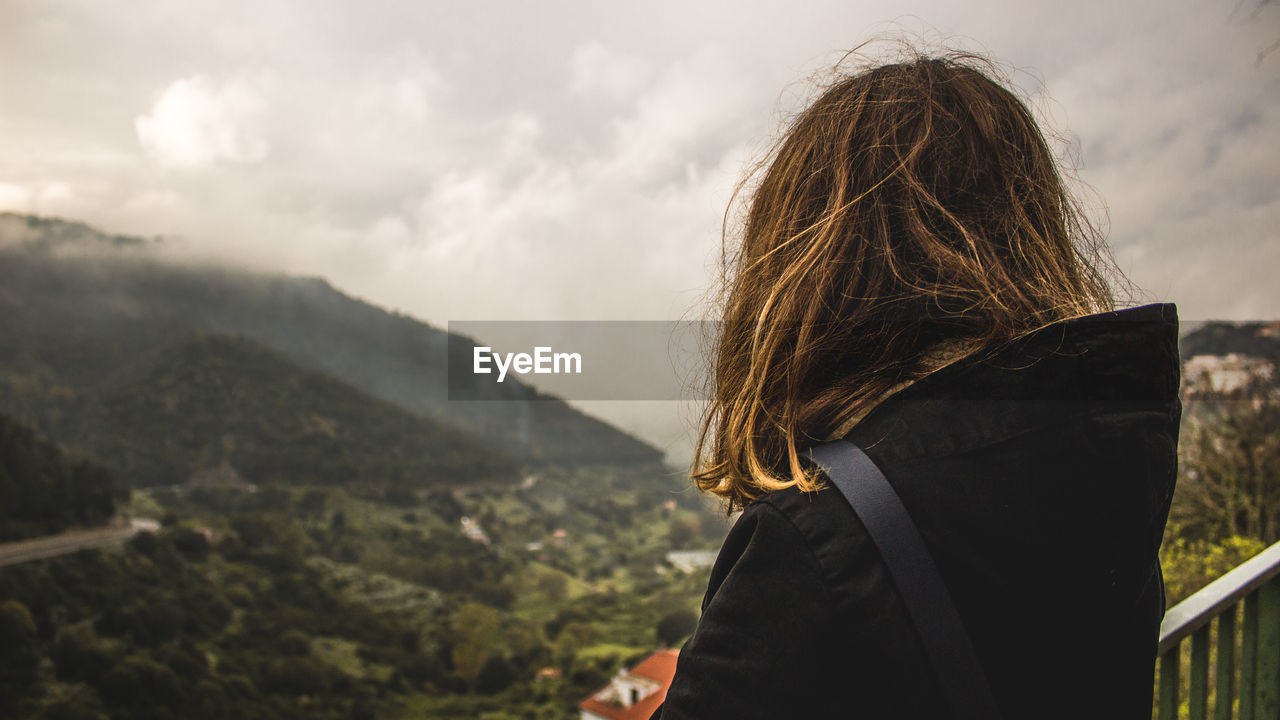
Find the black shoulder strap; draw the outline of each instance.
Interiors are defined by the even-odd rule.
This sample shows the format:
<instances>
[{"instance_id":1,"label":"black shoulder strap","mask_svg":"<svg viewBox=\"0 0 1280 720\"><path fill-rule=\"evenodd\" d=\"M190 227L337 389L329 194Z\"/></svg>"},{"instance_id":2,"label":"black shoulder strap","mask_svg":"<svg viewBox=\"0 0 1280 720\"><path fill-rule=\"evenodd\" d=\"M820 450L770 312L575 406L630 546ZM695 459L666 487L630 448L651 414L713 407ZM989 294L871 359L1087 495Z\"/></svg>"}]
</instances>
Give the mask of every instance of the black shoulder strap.
<instances>
[{"instance_id":1,"label":"black shoulder strap","mask_svg":"<svg viewBox=\"0 0 1280 720\"><path fill-rule=\"evenodd\" d=\"M958 719L989 720L999 718L999 712L981 666L953 602L917 529L897 494L879 469L859 447L844 439L811 448L809 455L845 497L864 526L887 566L919 634L943 691Z\"/></svg>"}]
</instances>

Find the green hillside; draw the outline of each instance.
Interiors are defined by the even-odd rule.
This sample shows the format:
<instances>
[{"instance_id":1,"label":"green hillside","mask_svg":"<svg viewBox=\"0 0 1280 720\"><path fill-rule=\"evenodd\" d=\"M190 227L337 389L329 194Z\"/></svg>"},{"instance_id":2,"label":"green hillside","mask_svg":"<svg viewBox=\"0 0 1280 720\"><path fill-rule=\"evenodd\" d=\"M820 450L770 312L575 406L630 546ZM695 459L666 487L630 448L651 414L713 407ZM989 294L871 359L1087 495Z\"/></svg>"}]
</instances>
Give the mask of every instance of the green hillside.
<instances>
[{"instance_id":1,"label":"green hillside","mask_svg":"<svg viewBox=\"0 0 1280 720\"><path fill-rule=\"evenodd\" d=\"M358 490L421 489L485 480L508 482L518 478L518 462L457 430L417 416L313 370L301 367L247 339L205 334L184 340L162 350L144 362L119 372L88 396L76 413L69 413L58 429L66 440L114 467L141 486L184 483L199 471L228 470L249 483L302 483L349 486Z\"/></svg>"},{"instance_id":2,"label":"green hillside","mask_svg":"<svg viewBox=\"0 0 1280 720\"><path fill-rule=\"evenodd\" d=\"M160 263L151 258L153 240L104 235L82 224L0 214L0 406L64 447L37 443L31 430L0 435L19 438L21 477L35 478L31 456L89 455L118 476L73 475L74 483L36 483L47 494L19 493L0 475L0 504L23 517L25 534L56 530L81 507L76 486L115 496L114 476L135 486L122 511L162 521L159 533L142 532L122 548L89 550L0 568L0 718L66 718L575 718L577 702L654 648L678 643L692 629L706 577L677 571L666 559L671 550L716 548L727 524L682 477L661 467L656 449L515 382L494 388L509 402L450 402L443 382L450 335L343 295L320 280Z\"/></svg>"},{"instance_id":3,"label":"green hillside","mask_svg":"<svg viewBox=\"0 0 1280 720\"><path fill-rule=\"evenodd\" d=\"M93 391L114 374L193 332L246 336L298 364L323 372L413 413L485 438L507 448L508 452L534 462L625 465L660 462L662 453L645 443L513 380L492 388L504 402L447 400L446 370L449 334L406 316L390 312L340 293L323 280L213 267L183 266L155 261L147 247L161 241L105 235L83 224L0 212L0 370L0 402L22 420L53 434L78 395Z\"/></svg>"}]
</instances>

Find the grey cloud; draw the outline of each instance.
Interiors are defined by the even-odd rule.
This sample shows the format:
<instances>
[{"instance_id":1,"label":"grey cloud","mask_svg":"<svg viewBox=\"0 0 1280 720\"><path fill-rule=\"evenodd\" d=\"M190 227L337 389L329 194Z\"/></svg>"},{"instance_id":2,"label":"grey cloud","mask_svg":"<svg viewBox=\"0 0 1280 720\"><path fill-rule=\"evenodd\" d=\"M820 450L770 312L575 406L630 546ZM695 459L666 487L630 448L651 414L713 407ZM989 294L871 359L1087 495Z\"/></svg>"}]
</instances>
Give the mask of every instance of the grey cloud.
<instances>
[{"instance_id":1,"label":"grey cloud","mask_svg":"<svg viewBox=\"0 0 1280 720\"><path fill-rule=\"evenodd\" d=\"M1272 318L1280 314L1280 292L1273 281L1280 213L1276 131L1280 126L1280 55L1256 56L1280 36L1280 9L1269 5L1252 14L1186 0L1149 6L1126 3L924 2L906 16L895 2L815 2L799 13L791 3L551 3L136 2L126 11L87 1L28 3L1 0L6 21L0 31L0 201L9 209L68 215L119 233L180 235L190 256L329 277L336 286L441 325L451 319L675 318L692 308L713 280L722 215L734 182L811 90L805 79L867 36L901 28L990 53L1005 62L1054 130L1078 142L1081 176L1105 201L1117 257L1153 298L1178 301L1185 317ZM177 168L138 136L137 119L153 117L167 90L198 77L209 95L246 86L261 105L226 115L229 137L213 119L193 136L211 142L213 160ZM162 146L179 157L182 143Z\"/></svg>"}]
</instances>

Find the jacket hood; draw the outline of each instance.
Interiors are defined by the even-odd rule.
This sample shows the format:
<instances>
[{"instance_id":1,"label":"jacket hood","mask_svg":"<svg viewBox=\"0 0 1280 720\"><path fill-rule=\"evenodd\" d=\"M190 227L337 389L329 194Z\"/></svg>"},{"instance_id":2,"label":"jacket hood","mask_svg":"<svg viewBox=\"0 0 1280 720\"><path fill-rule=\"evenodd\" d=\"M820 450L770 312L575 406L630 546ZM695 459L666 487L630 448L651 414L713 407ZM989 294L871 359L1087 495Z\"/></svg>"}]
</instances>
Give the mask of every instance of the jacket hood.
<instances>
[{"instance_id":1,"label":"jacket hood","mask_svg":"<svg viewBox=\"0 0 1280 720\"><path fill-rule=\"evenodd\" d=\"M968 356L943 368L884 400L845 436L865 449L885 443L884 452L896 458L952 453L973 446L997 442L1084 415L1098 417L1137 412L1161 413L1176 419L1181 415L1177 308L1170 302L1066 319L1040 329L994 351Z\"/></svg>"},{"instance_id":2,"label":"jacket hood","mask_svg":"<svg viewBox=\"0 0 1280 720\"><path fill-rule=\"evenodd\" d=\"M1069 577L1076 601L1118 606L1137 602L1163 605L1157 557L1175 483L1178 430L1181 415L1177 312L1174 304L1153 304L1056 322L994 351L966 357L887 398L845 436L865 450L898 491L926 541L957 585L961 603L967 582L1008 587L1011 597L1032 588L1042 597Z\"/></svg>"}]
</instances>

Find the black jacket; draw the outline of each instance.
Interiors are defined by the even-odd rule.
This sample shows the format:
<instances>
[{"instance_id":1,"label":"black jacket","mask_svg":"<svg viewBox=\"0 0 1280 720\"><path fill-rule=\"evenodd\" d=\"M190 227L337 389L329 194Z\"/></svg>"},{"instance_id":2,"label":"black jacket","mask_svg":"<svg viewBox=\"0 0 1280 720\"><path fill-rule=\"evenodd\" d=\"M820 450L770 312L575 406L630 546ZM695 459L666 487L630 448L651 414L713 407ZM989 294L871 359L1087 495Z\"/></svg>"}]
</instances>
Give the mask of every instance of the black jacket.
<instances>
[{"instance_id":1,"label":"black jacket","mask_svg":"<svg viewBox=\"0 0 1280 720\"><path fill-rule=\"evenodd\" d=\"M1149 718L1158 627L1165 608L1157 555L1174 486L1180 405L1176 307L1156 304L1058 322L992 354L964 358L894 395L873 409L846 437L864 449L895 488L918 526L968 631L1005 718ZM729 533L711 573L701 620L683 649L665 703L653 716L665 720L735 718L945 718L947 714L923 650L885 567L855 515L834 487L806 494L792 488L770 494L748 506Z\"/></svg>"}]
</instances>

